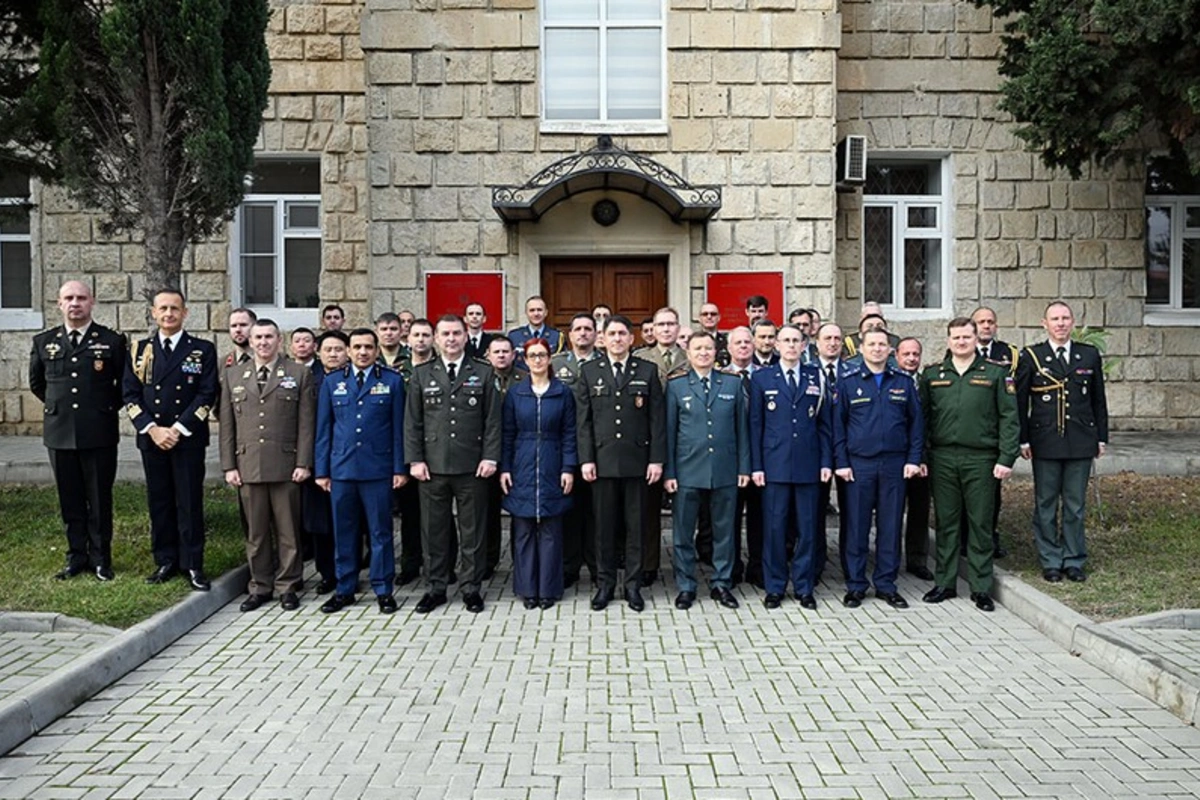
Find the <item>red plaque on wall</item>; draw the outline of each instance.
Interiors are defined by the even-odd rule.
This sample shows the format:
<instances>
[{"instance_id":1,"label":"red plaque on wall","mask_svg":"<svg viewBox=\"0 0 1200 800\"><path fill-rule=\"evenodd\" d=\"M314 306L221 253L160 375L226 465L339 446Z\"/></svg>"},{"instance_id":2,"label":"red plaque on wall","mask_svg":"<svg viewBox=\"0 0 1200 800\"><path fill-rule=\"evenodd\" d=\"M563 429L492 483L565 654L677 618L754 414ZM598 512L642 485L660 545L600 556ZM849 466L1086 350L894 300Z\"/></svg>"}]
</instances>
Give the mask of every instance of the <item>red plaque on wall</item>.
<instances>
[{"instance_id":1,"label":"red plaque on wall","mask_svg":"<svg viewBox=\"0 0 1200 800\"><path fill-rule=\"evenodd\" d=\"M746 323L746 299L759 294L768 300L768 317L778 325L786 321L787 310L784 306L784 275L782 271L708 271L705 276L705 301L713 303L719 307L721 315L719 329L725 331Z\"/></svg>"},{"instance_id":2,"label":"red plaque on wall","mask_svg":"<svg viewBox=\"0 0 1200 800\"><path fill-rule=\"evenodd\" d=\"M425 277L425 312L428 319L436 323L437 318L445 314L463 315L467 305L474 303L482 304L488 317L484 327L488 330L505 330L504 307L504 272L426 272Z\"/></svg>"}]
</instances>

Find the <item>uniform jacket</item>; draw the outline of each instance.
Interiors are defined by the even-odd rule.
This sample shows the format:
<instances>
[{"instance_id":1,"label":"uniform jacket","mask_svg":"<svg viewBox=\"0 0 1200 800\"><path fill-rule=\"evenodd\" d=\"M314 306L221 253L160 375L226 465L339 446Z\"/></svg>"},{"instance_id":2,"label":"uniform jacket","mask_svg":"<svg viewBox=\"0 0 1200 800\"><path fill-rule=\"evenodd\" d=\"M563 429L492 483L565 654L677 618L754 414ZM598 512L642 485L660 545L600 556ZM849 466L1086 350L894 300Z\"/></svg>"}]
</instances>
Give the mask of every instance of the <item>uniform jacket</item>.
<instances>
[{"instance_id":1,"label":"uniform jacket","mask_svg":"<svg viewBox=\"0 0 1200 800\"><path fill-rule=\"evenodd\" d=\"M515 384L504 397L503 408L501 471L511 473L513 484L501 505L514 516L532 518L554 517L565 513L572 504L571 496L562 493L560 480L563 473L572 473L578 465L575 400L570 389L552 377L546 392L539 397L528 380Z\"/></svg>"},{"instance_id":2,"label":"uniform jacket","mask_svg":"<svg viewBox=\"0 0 1200 800\"><path fill-rule=\"evenodd\" d=\"M1070 368L1065 372L1048 341L1025 348L1021 353L1017 373L1017 401L1020 418L1020 442L1030 444L1033 458L1058 459L1089 459L1098 456L1098 443L1108 441L1108 415L1101 356L1094 346L1072 341L1070 347Z\"/></svg>"},{"instance_id":3,"label":"uniform jacket","mask_svg":"<svg viewBox=\"0 0 1200 800\"><path fill-rule=\"evenodd\" d=\"M755 372L750 381L750 418L751 472L764 472L768 482L789 483L819 483L821 468L833 469L831 402L824 396L820 375L816 367L803 365L798 367L798 385L795 393L790 389L780 366L776 365Z\"/></svg>"},{"instance_id":4,"label":"uniform jacket","mask_svg":"<svg viewBox=\"0 0 1200 800\"><path fill-rule=\"evenodd\" d=\"M924 368L919 382L920 400L925 417L926 451L942 447L959 447L995 453L998 464L1011 468L1019 453L1018 441L1019 425L1014 384L1005 367L988 361L977 355L971 367L960 377L950 357Z\"/></svg>"},{"instance_id":5,"label":"uniform jacket","mask_svg":"<svg viewBox=\"0 0 1200 800\"><path fill-rule=\"evenodd\" d=\"M534 332L528 324L510 330L508 336L512 342L519 361L523 364L523 349L525 342L534 337ZM544 324L541 328L541 337L546 339L550 346L551 355L560 351L563 345L563 338L560 331Z\"/></svg>"},{"instance_id":6,"label":"uniform jacket","mask_svg":"<svg viewBox=\"0 0 1200 800\"><path fill-rule=\"evenodd\" d=\"M579 458L581 464L595 463L598 477L607 478L643 477L649 464L664 464L666 455L665 412L662 389L655 364L632 355L627 358L623 383L617 384L609 358L606 354L582 365L580 379L575 388Z\"/></svg>"},{"instance_id":7,"label":"uniform jacket","mask_svg":"<svg viewBox=\"0 0 1200 800\"><path fill-rule=\"evenodd\" d=\"M529 379L529 373L516 367L514 363L507 371L503 373L493 368L493 372L497 379L501 394L500 399L501 405L508 391L512 389L514 385Z\"/></svg>"},{"instance_id":8,"label":"uniform jacket","mask_svg":"<svg viewBox=\"0 0 1200 800\"><path fill-rule=\"evenodd\" d=\"M1018 364L1018 357L1019 351L1017 347L997 339L994 339L986 345L980 345L985 351L981 353L985 359L1009 368L1010 372L1015 370Z\"/></svg>"},{"instance_id":9,"label":"uniform jacket","mask_svg":"<svg viewBox=\"0 0 1200 800\"><path fill-rule=\"evenodd\" d=\"M269 377L260 393L254 360L223 371L218 438L222 471L238 469L244 483L271 483L291 481L293 471L299 467L312 470L316 408L316 397L311 369L279 356L269 368Z\"/></svg>"},{"instance_id":10,"label":"uniform jacket","mask_svg":"<svg viewBox=\"0 0 1200 800\"><path fill-rule=\"evenodd\" d=\"M674 344L669 348L664 349L656 345L639 349L635 354L639 358L652 363L656 366L660 381L665 389L668 380L677 376L686 374L691 369L686 352L678 344ZM671 354L672 365L669 369L666 365L666 354L669 350Z\"/></svg>"},{"instance_id":11,"label":"uniform jacket","mask_svg":"<svg viewBox=\"0 0 1200 800\"><path fill-rule=\"evenodd\" d=\"M126 340L122 335L92 321L78 348L73 348L64 326L53 328L34 336L30 358L29 381L32 392L44 405L43 441L47 448L75 450L117 446L119 439L118 419L122 403L122 382L127 356Z\"/></svg>"},{"instance_id":12,"label":"uniform jacket","mask_svg":"<svg viewBox=\"0 0 1200 800\"><path fill-rule=\"evenodd\" d=\"M906 464L921 464L924 450L924 424L917 387L911 377L896 369L885 367L878 388L874 376L865 365L854 371L844 371L839 379L834 404L834 460L836 469L851 467L850 458L867 459L883 456L902 456Z\"/></svg>"},{"instance_id":13,"label":"uniform jacket","mask_svg":"<svg viewBox=\"0 0 1200 800\"><path fill-rule=\"evenodd\" d=\"M139 433L152 423L162 427L170 427L178 423L187 429L191 435L181 437L176 447L184 449L208 447L209 439L209 420L213 413L218 391L218 365L215 347L212 342L192 336L184 330L169 359L164 356L158 333L137 342L125 364L123 396L127 412L138 434L137 443L140 450L156 448L148 434Z\"/></svg>"},{"instance_id":14,"label":"uniform jacket","mask_svg":"<svg viewBox=\"0 0 1200 800\"><path fill-rule=\"evenodd\" d=\"M743 382L739 376L724 374L714 369L710 374L710 387L706 398L700 376L693 370L670 380L666 388L666 461L664 467L664 479L676 479L682 487L709 489L736 486L738 475L750 475L750 460L748 414L744 397Z\"/></svg>"},{"instance_id":15,"label":"uniform jacket","mask_svg":"<svg viewBox=\"0 0 1200 800\"><path fill-rule=\"evenodd\" d=\"M467 336L464 351L467 357L479 359L483 359L486 355L489 346L495 335L484 331L479 334L479 342L477 346L472 343L470 331L467 331Z\"/></svg>"},{"instance_id":16,"label":"uniform jacket","mask_svg":"<svg viewBox=\"0 0 1200 800\"><path fill-rule=\"evenodd\" d=\"M500 461L502 401L498 380L489 364L464 357L452 385L441 357L415 366L411 380L404 438L410 463L426 462L431 473L450 475L475 474L481 460Z\"/></svg>"},{"instance_id":17,"label":"uniform jacket","mask_svg":"<svg viewBox=\"0 0 1200 800\"><path fill-rule=\"evenodd\" d=\"M404 428L406 407L403 380L400 375L375 364L367 370L363 386L358 388L353 364L325 376L320 389L317 410L314 463L314 477L345 481L371 481L407 474Z\"/></svg>"},{"instance_id":18,"label":"uniform jacket","mask_svg":"<svg viewBox=\"0 0 1200 800\"><path fill-rule=\"evenodd\" d=\"M565 385L573 390L580 374L582 364L589 360L597 358L601 355L601 351L593 350L590 356L581 362L572 349L568 349L554 355L551 360L551 370L553 375Z\"/></svg>"}]
</instances>

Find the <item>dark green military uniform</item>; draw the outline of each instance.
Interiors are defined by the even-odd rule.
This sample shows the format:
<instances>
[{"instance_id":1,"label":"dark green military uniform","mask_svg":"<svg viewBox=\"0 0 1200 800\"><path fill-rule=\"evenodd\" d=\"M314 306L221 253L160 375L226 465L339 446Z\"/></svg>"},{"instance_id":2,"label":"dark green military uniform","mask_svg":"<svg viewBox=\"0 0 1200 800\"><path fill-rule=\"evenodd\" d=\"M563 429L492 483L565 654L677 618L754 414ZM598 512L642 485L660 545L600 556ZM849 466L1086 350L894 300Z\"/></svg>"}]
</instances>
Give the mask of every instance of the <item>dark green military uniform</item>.
<instances>
[{"instance_id":1,"label":"dark green military uniform","mask_svg":"<svg viewBox=\"0 0 1200 800\"><path fill-rule=\"evenodd\" d=\"M936 510L936 585L944 589L955 589L960 519L964 513L968 521L968 578L972 593L991 593L993 554L991 524L994 502L994 465L1012 467L1019 453L1019 425L1014 384L1007 368L977 356L965 374L959 375L949 354L943 362L925 367L919 385L926 426L926 459L930 469L932 499Z\"/></svg>"}]
</instances>

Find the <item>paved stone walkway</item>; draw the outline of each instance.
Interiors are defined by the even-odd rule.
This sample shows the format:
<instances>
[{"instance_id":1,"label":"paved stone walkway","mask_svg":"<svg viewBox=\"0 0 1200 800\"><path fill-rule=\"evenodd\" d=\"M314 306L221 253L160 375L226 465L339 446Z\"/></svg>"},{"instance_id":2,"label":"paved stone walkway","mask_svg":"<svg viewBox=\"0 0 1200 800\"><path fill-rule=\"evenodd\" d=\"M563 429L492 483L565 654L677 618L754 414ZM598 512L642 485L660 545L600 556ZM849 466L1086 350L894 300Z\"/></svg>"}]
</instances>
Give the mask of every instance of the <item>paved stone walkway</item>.
<instances>
[{"instance_id":1,"label":"paved stone walkway","mask_svg":"<svg viewBox=\"0 0 1200 800\"><path fill-rule=\"evenodd\" d=\"M231 604L165 652L0 760L0 798L529 798L630 798L1187 797L1200 796L1200 732L1067 653L1006 610L984 615L965 600L895 611L872 599L855 611L840 606L841 586L827 584L818 594L820 611L804 613L794 601L769 613L755 590L738 589L744 607L728 612L706 598L686 614L672 608L673 592L657 585L642 616L618 604L601 614L588 610L586 587L549 612L523 610L502 573L489 587L485 613L473 617L456 602L424 618L411 614L418 593L405 590L399 614L385 618L366 602L333 617L321 615L311 594L294 615L272 608L244 616ZM914 601L927 586L903 580L900 589Z\"/></svg>"},{"instance_id":2,"label":"paved stone walkway","mask_svg":"<svg viewBox=\"0 0 1200 800\"><path fill-rule=\"evenodd\" d=\"M1200 677L1200 629L1144 628L1122 626L1113 629L1124 639L1176 666L1195 675Z\"/></svg>"},{"instance_id":3,"label":"paved stone walkway","mask_svg":"<svg viewBox=\"0 0 1200 800\"><path fill-rule=\"evenodd\" d=\"M68 664L89 650L107 642L113 633L0 631L0 701L42 677Z\"/></svg>"}]
</instances>

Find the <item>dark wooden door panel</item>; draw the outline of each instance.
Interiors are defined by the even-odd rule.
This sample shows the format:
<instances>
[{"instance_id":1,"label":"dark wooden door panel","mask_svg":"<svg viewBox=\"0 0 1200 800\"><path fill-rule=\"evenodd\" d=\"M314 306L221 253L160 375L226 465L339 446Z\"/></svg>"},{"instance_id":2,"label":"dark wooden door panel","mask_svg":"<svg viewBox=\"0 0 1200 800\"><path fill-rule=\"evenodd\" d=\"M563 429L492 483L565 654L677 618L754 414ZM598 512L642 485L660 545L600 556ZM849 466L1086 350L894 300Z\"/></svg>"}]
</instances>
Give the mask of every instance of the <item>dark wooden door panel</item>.
<instances>
[{"instance_id":1,"label":"dark wooden door panel","mask_svg":"<svg viewBox=\"0 0 1200 800\"><path fill-rule=\"evenodd\" d=\"M611 306L615 313L626 315L636 324L666 304L667 257L601 258L581 258L544 258L541 264L541 292L548 304L550 324L561 330L569 329L570 320L576 313L589 313L596 304L605 303Z\"/></svg>"}]
</instances>

